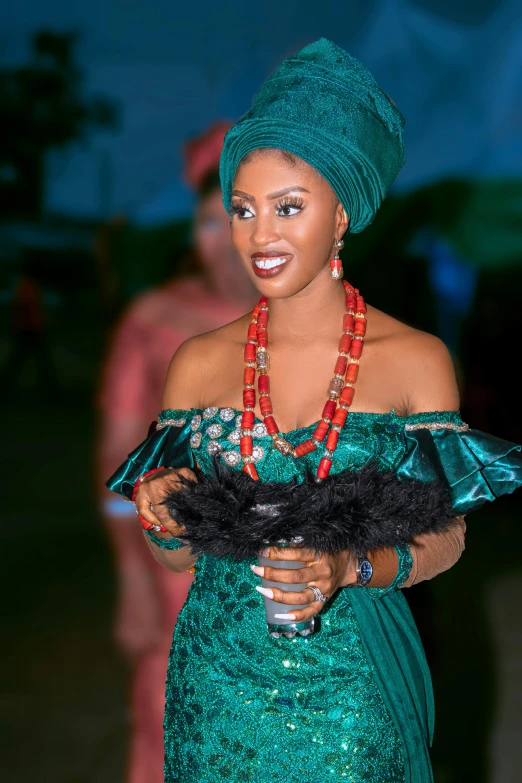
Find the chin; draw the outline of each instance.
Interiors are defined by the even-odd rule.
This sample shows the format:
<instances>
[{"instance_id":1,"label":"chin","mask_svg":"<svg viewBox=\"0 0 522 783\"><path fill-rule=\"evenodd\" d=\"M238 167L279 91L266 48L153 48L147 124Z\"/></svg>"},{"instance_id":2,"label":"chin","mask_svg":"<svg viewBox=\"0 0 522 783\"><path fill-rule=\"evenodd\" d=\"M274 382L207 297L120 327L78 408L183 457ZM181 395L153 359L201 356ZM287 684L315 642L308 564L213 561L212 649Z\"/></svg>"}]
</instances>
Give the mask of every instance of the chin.
<instances>
[{"instance_id":1,"label":"chin","mask_svg":"<svg viewBox=\"0 0 522 783\"><path fill-rule=\"evenodd\" d=\"M248 272L254 286L260 294L272 299L284 299L289 298L299 293L317 278L321 270L315 270L315 273L306 276L301 274L297 275L293 272L297 270L284 270L276 276L272 277L262 277L257 275L252 269L251 264L249 260L249 265Z\"/></svg>"}]
</instances>

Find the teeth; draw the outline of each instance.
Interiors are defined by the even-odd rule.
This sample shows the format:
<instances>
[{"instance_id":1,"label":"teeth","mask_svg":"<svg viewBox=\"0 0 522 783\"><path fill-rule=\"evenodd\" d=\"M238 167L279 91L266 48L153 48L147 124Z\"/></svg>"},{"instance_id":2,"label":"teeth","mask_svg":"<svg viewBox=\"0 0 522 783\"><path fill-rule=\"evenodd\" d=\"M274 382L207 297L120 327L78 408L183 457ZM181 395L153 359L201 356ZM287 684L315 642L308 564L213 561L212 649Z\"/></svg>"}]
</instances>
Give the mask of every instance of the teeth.
<instances>
[{"instance_id":1,"label":"teeth","mask_svg":"<svg viewBox=\"0 0 522 783\"><path fill-rule=\"evenodd\" d=\"M259 268L266 269L270 269L283 264L287 262L289 258L282 258L276 257L274 258L265 258L267 259L259 258L255 258L255 265Z\"/></svg>"}]
</instances>

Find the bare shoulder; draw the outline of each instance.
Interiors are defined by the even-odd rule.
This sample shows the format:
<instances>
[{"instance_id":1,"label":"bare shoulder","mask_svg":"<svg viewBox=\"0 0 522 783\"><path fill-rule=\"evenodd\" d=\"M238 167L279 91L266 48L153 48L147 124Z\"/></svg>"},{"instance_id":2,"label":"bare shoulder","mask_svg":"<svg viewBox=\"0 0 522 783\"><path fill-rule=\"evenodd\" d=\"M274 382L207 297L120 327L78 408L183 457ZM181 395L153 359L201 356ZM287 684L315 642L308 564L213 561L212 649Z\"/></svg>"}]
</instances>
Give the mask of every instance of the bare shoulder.
<instances>
[{"instance_id":1,"label":"bare shoulder","mask_svg":"<svg viewBox=\"0 0 522 783\"><path fill-rule=\"evenodd\" d=\"M167 375L162 405L163 409L184 409L205 407L205 399L209 385L213 384L227 366L230 360L244 344L246 331L250 316L246 315L218 329L191 338L182 343L172 358Z\"/></svg>"},{"instance_id":2,"label":"bare shoulder","mask_svg":"<svg viewBox=\"0 0 522 783\"><path fill-rule=\"evenodd\" d=\"M426 411L458 410L460 402L453 361L448 348L438 337L411 327L379 311L375 311L376 315L375 343L380 343L380 354L389 371L393 373L401 386L400 395L409 414Z\"/></svg>"}]
</instances>

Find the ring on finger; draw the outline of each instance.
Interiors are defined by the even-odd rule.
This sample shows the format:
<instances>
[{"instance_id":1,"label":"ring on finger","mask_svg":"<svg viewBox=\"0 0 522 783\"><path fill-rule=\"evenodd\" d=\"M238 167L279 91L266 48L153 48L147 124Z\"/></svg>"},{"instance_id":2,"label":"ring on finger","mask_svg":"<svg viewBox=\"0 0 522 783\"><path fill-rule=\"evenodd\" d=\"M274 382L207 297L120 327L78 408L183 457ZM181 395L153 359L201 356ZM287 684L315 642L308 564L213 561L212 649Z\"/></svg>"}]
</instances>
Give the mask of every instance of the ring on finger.
<instances>
[{"instance_id":1,"label":"ring on finger","mask_svg":"<svg viewBox=\"0 0 522 783\"><path fill-rule=\"evenodd\" d=\"M145 530L153 530L156 532L167 532L166 528L162 525L155 525L148 522L140 513L137 507L135 509L137 515Z\"/></svg>"},{"instance_id":2,"label":"ring on finger","mask_svg":"<svg viewBox=\"0 0 522 783\"><path fill-rule=\"evenodd\" d=\"M316 601L320 601L320 602L324 603L328 600L327 598L316 585L308 585L309 588L313 593Z\"/></svg>"}]
</instances>

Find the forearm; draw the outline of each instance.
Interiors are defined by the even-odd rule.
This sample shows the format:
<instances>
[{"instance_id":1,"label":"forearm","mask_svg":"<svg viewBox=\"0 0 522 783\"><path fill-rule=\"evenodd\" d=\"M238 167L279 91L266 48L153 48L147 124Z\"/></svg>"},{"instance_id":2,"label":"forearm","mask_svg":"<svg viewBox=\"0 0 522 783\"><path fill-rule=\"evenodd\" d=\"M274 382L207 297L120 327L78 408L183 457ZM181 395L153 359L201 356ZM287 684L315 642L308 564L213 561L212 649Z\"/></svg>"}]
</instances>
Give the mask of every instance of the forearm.
<instances>
[{"instance_id":1,"label":"forearm","mask_svg":"<svg viewBox=\"0 0 522 783\"><path fill-rule=\"evenodd\" d=\"M143 535L150 551L158 563L164 567L176 573L181 573L186 571L194 566L196 562L196 557L192 555L191 550L189 546L183 546L179 549L175 550L169 550L161 548L157 545L145 534Z\"/></svg>"},{"instance_id":2,"label":"forearm","mask_svg":"<svg viewBox=\"0 0 522 783\"><path fill-rule=\"evenodd\" d=\"M423 581L431 579L452 567L459 559L465 547L465 540L466 524L463 516L455 518L450 526L444 532L418 535L410 546L413 562L410 574L403 587L409 587Z\"/></svg>"},{"instance_id":3,"label":"forearm","mask_svg":"<svg viewBox=\"0 0 522 783\"><path fill-rule=\"evenodd\" d=\"M465 547L465 534L466 526L463 517L456 517L453 522L445 531L436 534L432 533L423 534L415 537L409 547L412 558L412 567L408 576L402 587L410 587L422 581L429 580L452 567L459 559ZM371 551L368 556L373 568L373 574L368 587L385 588L392 584L397 575L398 563L398 556L395 547ZM351 581L355 581L354 573Z\"/></svg>"},{"instance_id":4,"label":"forearm","mask_svg":"<svg viewBox=\"0 0 522 783\"><path fill-rule=\"evenodd\" d=\"M373 568L373 574L368 586L378 588L386 588L390 586L397 575L398 567L398 555L395 548L386 548L371 552L368 556Z\"/></svg>"}]
</instances>

